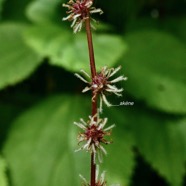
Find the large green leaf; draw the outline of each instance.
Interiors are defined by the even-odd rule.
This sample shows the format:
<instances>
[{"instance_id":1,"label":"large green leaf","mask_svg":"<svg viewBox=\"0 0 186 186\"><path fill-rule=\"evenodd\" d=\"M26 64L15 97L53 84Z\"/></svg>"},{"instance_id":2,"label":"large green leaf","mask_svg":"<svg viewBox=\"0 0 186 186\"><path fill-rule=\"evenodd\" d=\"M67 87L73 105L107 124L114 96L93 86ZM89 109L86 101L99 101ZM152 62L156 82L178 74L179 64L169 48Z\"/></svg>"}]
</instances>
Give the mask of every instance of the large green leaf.
<instances>
[{"instance_id":1,"label":"large green leaf","mask_svg":"<svg viewBox=\"0 0 186 186\"><path fill-rule=\"evenodd\" d=\"M0 25L0 44L1 42L0 51L0 89L1 89L9 85L12 85L21 81L30 75L40 63L41 62L41 58L30 48L25 44L22 38L22 33L25 28L25 26L17 24L9 23L5 24Z\"/></svg>"},{"instance_id":2,"label":"large green leaf","mask_svg":"<svg viewBox=\"0 0 186 186\"><path fill-rule=\"evenodd\" d=\"M8 180L7 182L6 172L5 174L6 170L6 164L4 159L0 156L0 185L3 186L8 186Z\"/></svg>"},{"instance_id":3,"label":"large green leaf","mask_svg":"<svg viewBox=\"0 0 186 186\"><path fill-rule=\"evenodd\" d=\"M186 78L185 74L186 70L186 50L185 45L171 35L157 31L140 31L129 34L125 37L129 45L129 51L123 60L124 71L126 72L129 78L126 86L126 90L132 95L138 99L143 100L150 106L167 112L176 113L186 113L186 95Z\"/></svg>"},{"instance_id":4,"label":"large green leaf","mask_svg":"<svg viewBox=\"0 0 186 186\"><path fill-rule=\"evenodd\" d=\"M154 113L140 107L136 106L132 108L121 108L116 113L115 109L111 108L112 115L112 119L119 124L122 124L123 128L125 128L128 133L124 132L123 135L123 140L126 140L131 134L133 137L134 143L145 160L162 176L173 186L181 186L185 172L185 168L184 164L186 159L186 139L185 135L186 129L186 118L176 118L164 115L160 113ZM120 151L120 154L124 154L126 152ZM122 138L119 139L122 140Z\"/></svg>"},{"instance_id":5,"label":"large green leaf","mask_svg":"<svg viewBox=\"0 0 186 186\"><path fill-rule=\"evenodd\" d=\"M26 33L26 39L28 44L36 51L43 56L49 57L52 64L63 67L70 71L78 71L81 69L89 70L89 63L88 50L86 38L86 34L79 34L73 35L70 31L70 33L60 28L53 25L48 26L36 27L30 28ZM105 65L109 66L113 66L116 62L126 50L126 46L121 37L114 35L99 34L95 34L93 38L95 51L95 57L98 69Z\"/></svg>"},{"instance_id":6,"label":"large green leaf","mask_svg":"<svg viewBox=\"0 0 186 186\"><path fill-rule=\"evenodd\" d=\"M148 115L143 112L135 113L135 119L131 125L137 145L140 151L144 157L159 173L161 175L167 179L169 183L173 186L181 186L185 172L184 163L186 159L185 148L186 150L185 141L185 134L180 130L183 126L182 125L186 126L186 120L180 124L181 120L171 119L173 120L164 119L152 114Z\"/></svg>"},{"instance_id":7,"label":"large green leaf","mask_svg":"<svg viewBox=\"0 0 186 186\"><path fill-rule=\"evenodd\" d=\"M28 6L26 10L27 17L34 22L37 23L41 24L42 23L48 23L48 22L60 20L61 22L60 14L56 14L58 13L57 9L59 6L62 10L62 7L59 5L63 3L62 2L61 0L52 0L54 1L48 0L34 0L36 1L32 1Z\"/></svg>"},{"instance_id":8,"label":"large green leaf","mask_svg":"<svg viewBox=\"0 0 186 186\"><path fill-rule=\"evenodd\" d=\"M84 152L74 152L75 149L78 148L76 139L78 134L77 127L73 125L73 121L77 121L82 117L86 119L90 111L89 101L80 97L64 96L56 96L36 106L21 116L16 120L10 133L6 144L4 150L10 170L13 184L15 186L23 186L27 185L32 186L57 186L61 185L65 186L74 185L80 185L80 180L77 174L81 174L87 178L89 178L89 154ZM104 159L107 159L107 171L109 174L109 181L113 183L113 181L123 185L127 182L128 178L132 171L133 165L133 156L129 151L131 143L126 141L120 141L116 138L118 146L116 145L113 150L109 150L109 155ZM126 150L126 152L121 158L120 156L121 161L116 161L115 156L120 150ZM127 169L124 167L126 162ZM115 167L113 171L113 163ZM115 132L117 133L117 127Z\"/></svg>"}]
</instances>

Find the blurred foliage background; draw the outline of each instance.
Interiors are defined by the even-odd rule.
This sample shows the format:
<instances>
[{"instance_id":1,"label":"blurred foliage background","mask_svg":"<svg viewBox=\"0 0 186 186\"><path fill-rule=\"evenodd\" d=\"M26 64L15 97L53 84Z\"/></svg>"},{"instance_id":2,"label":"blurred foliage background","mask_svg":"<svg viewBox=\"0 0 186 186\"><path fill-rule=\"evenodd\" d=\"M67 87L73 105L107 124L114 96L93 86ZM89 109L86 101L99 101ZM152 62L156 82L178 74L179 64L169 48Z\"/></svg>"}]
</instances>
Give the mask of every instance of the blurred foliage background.
<instances>
[{"instance_id":1,"label":"blurred foliage background","mask_svg":"<svg viewBox=\"0 0 186 186\"><path fill-rule=\"evenodd\" d=\"M81 152L73 153L77 147L76 140L78 132L76 127L72 123L82 117L86 119L90 112L90 95L86 94L82 96L81 91L85 85L74 76L74 72L79 72L80 68L88 71L89 67L86 38L84 31L75 35L70 28L70 23L60 21L65 15L65 9L60 6L65 0L0 0L0 153L0 186L69 186L80 185L79 173L83 175L88 179L89 175L89 154ZM94 41L96 61L98 70L104 65L111 66L123 65L121 74L128 76L128 82L118 84L125 89L124 96L120 98L109 98L114 105L124 101L134 102L134 106L125 106L106 108L103 113L103 117L109 117L109 124L116 123L117 127L113 131L113 145L108 146L108 154L101 168L107 171L106 177L109 185L119 182L121 186L185 186L186 136L186 0L95 0L95 6L104 10L104 15L98 18L100 23L93 35Z\"/></svg>"}]
</instances>

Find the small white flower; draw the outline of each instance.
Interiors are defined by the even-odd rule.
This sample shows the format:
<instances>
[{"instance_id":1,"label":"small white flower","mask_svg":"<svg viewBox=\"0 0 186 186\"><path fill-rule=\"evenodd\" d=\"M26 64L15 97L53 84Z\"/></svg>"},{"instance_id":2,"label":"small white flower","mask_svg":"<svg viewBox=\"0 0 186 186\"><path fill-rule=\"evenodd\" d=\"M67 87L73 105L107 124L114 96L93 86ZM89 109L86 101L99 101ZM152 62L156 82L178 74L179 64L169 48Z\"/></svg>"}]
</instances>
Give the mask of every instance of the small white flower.
<instances>
[{"instance_id":1,"label":"small white flower","mask_svg":"<svg viewBox=\"0 0 186 186\"><path fill-rule=\"evenodd\" d=\"M118 67L114 69L115 68L109 68L105 66L106 67L103 67L100 73L97 73L97 74L92 80L89 74L83 70L81 70L81 71L88 80L89 78L89 81L80 75L76 73L75 75L84 82L88 84L89 85L85 87L82 92L86 92L90 90L92 90L94 95L92 99L94 102L95 97L98 95L100 95L100 113L102 110L102 106L103 102L109 107L113 105L107 100L105 92L106 93L112 93L118 96L122 96L121 92L123 91L123 88L117 88L114 84L121 81L127 80L127 77L125 77L122 75L118 77L111 80L109 79L112 77L121 69L121 66Z\"/></svg>"},{"instance_id":2,"label":"small white flower","mask_svg":"<svg viewBox=\"0 0 186 186\"><path fill-rule=\"evenodd\" d=\"M105 139L105 136L110 136L112 128L116 126L114 125L112 125L106 128L104 128L108 120L107 118L101 119L96 115L93 117L89 116L89 120L86 122L82 119L80 119L80 122L74 122L74 124L83 130L78 136L78 140L79 144L82 142L84 142L82 146L77 150L75 151L84 150L91 152L89 153L94 153L95 157L94 158L95 161L97 156L99 162L102 162L102 158L103 154L106 155L107 153L105 149L102 144L109 144L112 142Z\"/></svg>"},{"instance_id":3,"label":"small white flower","mask_svg":"<svg viewBox=\"0 0 186 186\"><path fill-rule=\"evenodd\" d=\"M63 21L70 20L68 21L72 21L71 27L73 28L74 32L75 33L79 32L81 29L85 20L88 18L90 18L90 14L97 13L103 14L102 13L104 12L100 9L96 9L95 7L92 7L93 2L91 1L93 0L70 0L67 4L63 4L63 8L64 7L68 8L67 14L70 14L67 17L63 18ZM91 26L93 27L92 23ZM93 19L92 19L93 21L95 20Z\"/></svg>"}]
</instances>

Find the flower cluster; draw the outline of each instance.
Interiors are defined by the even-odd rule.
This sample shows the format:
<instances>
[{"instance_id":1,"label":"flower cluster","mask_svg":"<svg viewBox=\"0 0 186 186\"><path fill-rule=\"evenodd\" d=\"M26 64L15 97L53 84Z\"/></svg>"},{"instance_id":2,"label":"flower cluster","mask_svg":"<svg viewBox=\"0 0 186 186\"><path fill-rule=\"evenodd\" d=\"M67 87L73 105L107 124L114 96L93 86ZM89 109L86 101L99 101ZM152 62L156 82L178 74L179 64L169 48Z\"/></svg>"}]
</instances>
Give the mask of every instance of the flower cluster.
<instances>
[{"instance_id":1,"label":"flower cluster","mask_svg":"<svg viewBox=\"0 0 186 186\"><path fill-rule=\"evenodd\" d=\"M101 9L97 9L94 7L92 7L93 2L91 1L93 0L68 0L70 1L66 4L63 4L64 7L68 8L67 14L70 14L66 17L62 19L65 21L66 20L72 21L71 27L73 28L74 32L75 33L79 32L81 29L84 22L87 18L90 18L90 14L97 13L103 14L101 13L103 13ZM92 25L91 25L92 27L94 26ZM93 18L92 20L94 20Z\"/></svg>"},{"instance_id":2,"label":"flower cluster","mask_svg":"<svg viewBox=\"0 0 186 186\"><path fill-rule=\"evenodd\" d=\"M109 68L105 66L106 67L103 67L100 73L97 73L97 75L91 79L90 75L83 70L80 71L91 81L88 81L83 77L80 75L76 73L75 75L84 82L88 84L88 86L84 88L82 92L86 92L90 90L92 90L94 95L92 99L94 102L95 97L98 95L100 95L100 113L102 110L102 102L103 102L109 107L113 105L107 100L105 93L113 93L118 96L122 96L121 92L123 91L122 87L121 89L118 88L114 85L113 84L118 82L120 81L127 80L127 77L125 77L122 75L112 80L109 79L116 74L121 68L121 66L118 67L114 69L115 68Z\"/></svg>"},{"instance_id":3,"label":"flower cluster","mask_svg":"<svg viewBox=\"0 0 186 186\"><path fill-rule=\"evenodd\" d=\"M85 143L76 151L82 150L84 150L83 149L92 153L94 153L95 157L94 156L94 161L96 161L96 153L99 161L100 162L102 162L102 154L104 154L106 155L107 153L105 149L102 145L103 144L109 144L112 142L105 139L105 136L110 136L111 134L111 129L116 125L112 125L106 128L104 128L108 120L107 118L101 119L96 115L92 117L90 116L89 115L89 119L86 123L81 117L80 122L74 122L74 124L81 128L83 131L78 135L78 139L79 145L82 141L83 142Z\"/></svg>"}]
</instances>

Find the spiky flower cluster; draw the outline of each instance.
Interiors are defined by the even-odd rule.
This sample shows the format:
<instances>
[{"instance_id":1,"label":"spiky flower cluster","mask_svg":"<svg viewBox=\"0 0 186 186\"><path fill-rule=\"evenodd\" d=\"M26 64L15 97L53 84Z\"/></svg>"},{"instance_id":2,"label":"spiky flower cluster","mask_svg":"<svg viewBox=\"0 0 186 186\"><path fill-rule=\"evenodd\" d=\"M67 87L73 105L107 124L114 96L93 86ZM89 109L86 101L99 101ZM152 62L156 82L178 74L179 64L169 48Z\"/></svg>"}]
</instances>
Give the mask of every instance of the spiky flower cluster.
<instances>
[{"instance_id":1,"label":"spiky flower cluster","mask_svg":"<svg viewBox=\"0 0 186 186\"><path fill-rule=\"evenodd\" d=\"M70 14L66 17L62 19L65 21L66 20L72 21L71 27L73 28L74 32L75 33L79 32L81 29L85 20L88 18L90 18L90 14L97 13L98 13L102 14L103 12L100 8L96 9L95 7L92 7L93 2L91 1L93 0L70 0L67 4L63 4L64 7L68 8L67 14ZM91 19L95 21L95 20L91 18ZM94 26L92 25L91 25L92 27Z\"/></svg>"},{"instance_id":2,"label":"spiky flower cluster","mask_svg":"<svg viewBox=\"0 0 186 186\"><path fill-rule=\"evenodd\" d=\"M110 136L111 134L111 129L116 125L112 125L106 128L104 128L108 120L107 118L101 119L97 115L93 116L89 116L89 119L86 123L81 117L80 122L74 122L74 124L81 128L84 131L79 134L78 139L79 145L81 142L85 142L83 144L77 151L82 150L84 150L83 149L92 153L93 152L95 156L94 157L94 161L96 161L96 154L100 163L101 161L102 163L102 154L104 154L106 155L107 153L105 149L102 144L109 144L112 142L105 139L105 136Z\"/></svg>"},{"instance_id":3,"label":"spiky flower cluster","mask_svg":"<svg viewBox=\"0 0 186 186\"><path fill-rule=\"evenodd\" d=\"M106 97L106 93L113 93L118 96L122 96L121 92L123 91L123 88L118 88L113 84L120 81L127 80L127 77L125 77L122 75L118 77L111 80L109 79L112 77L121 69L121 66L118 67L114 69L115 68L109 68L105 66L106 67L103 67L100 73L96 73L98 74L92 79L91 79L90 75L83 70L80 71L91 81L88 81L83 77L80 75L76 73L75 75L84 82L88 84L88 86L83 89L83 93L88 91L91 90L93 91L93 95L95 95L92 98L93 102L95 98L98 95L100 95L100 111L102 111L102 102L103 102L109 107L113 105L108 101Z\"/></svg>"}]
</instances>

